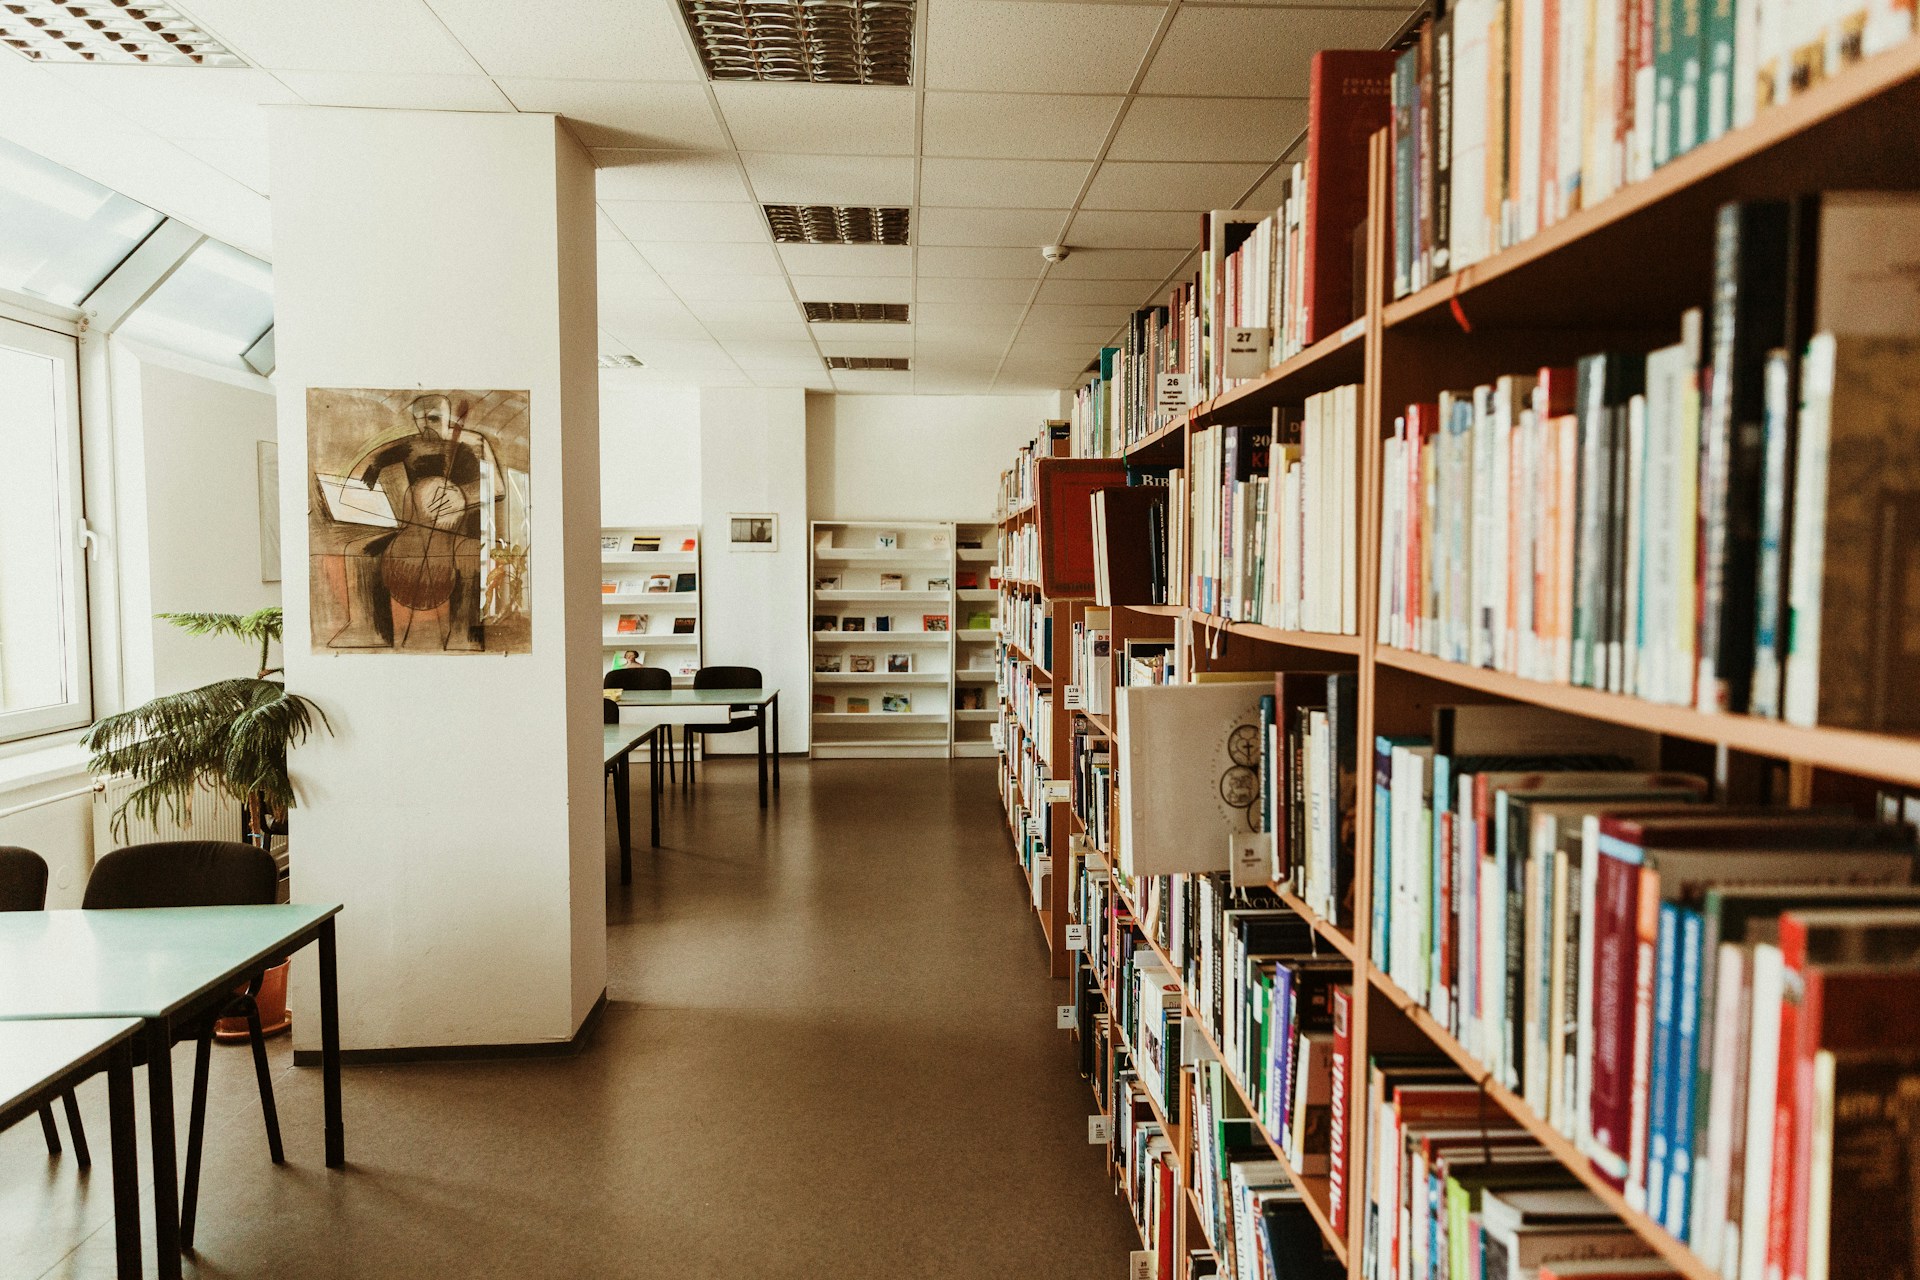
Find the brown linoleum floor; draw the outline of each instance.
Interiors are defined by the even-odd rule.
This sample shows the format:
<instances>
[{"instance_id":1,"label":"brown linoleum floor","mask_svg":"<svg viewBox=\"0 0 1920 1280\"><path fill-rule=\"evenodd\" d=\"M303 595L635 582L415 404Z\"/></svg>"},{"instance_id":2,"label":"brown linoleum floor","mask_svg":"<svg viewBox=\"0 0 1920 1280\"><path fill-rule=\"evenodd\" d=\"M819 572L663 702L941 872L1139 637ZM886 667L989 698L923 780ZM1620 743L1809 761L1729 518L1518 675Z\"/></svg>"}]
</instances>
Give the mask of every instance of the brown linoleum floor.
<instances>
[{"instance_id":1,"label":"brown linoleum floor","mask_svg":"<svg viewBox=\"0 0 1920 1280\"><path fill-rule=\"evenodd\" d=\"M749 763L723 759L707 767L696 800L669 799L659 853L637 848L635 883L622 889L609 861L609 1008L589 1049L575 1059L347 1069L348 1170L322 1166L318 1071L292 1068L285 1039L274 1042L276 1085L290 1162L270 1166L245 1050L218 1049L194 1276L329 1280L417 1277L660 1277L664 1280L1105 1280L1122 1273L1133 1230L1084 1134L1092 1102L1067 1035L1052 1025L1066 985L1046 978L1041 938L1012 865L989 760L786 762L782 798L763 818ZM0 1277L90 1279L113 1276L105 1101L98 1081L83 1092L97 1172L82 1181L69 1159L49 1161L33 1122L0 1134ZM176 1052L182 1131L192 1050ZM636 827L645 832L644 770L637 770Z\"/></svg>"}]
</instances>

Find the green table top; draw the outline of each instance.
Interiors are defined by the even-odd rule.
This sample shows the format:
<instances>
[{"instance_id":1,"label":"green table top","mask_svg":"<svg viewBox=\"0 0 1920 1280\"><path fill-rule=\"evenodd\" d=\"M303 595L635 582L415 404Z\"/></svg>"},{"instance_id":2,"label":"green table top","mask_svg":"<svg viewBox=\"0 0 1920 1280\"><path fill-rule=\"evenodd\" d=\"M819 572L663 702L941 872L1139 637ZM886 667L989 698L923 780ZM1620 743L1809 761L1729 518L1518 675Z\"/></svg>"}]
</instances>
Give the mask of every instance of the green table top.
<instances>
[{"instance_id":1,"label":"green table top","mask_svg":"<svg viewBox=\"0 0 1920 1280\"><path fill-rule=\"evenodd\" d=\"M635 749L653 733L656 726L640 726L633 724L603 725L603 760L611 762Z\"/></svg>"},{"instance_id":2,"label":"green table top","mask_svg":"<svg viewBox=\"0 0 1920 1280\"><path fill-rule=\"evenodd\" d=\"M779 690L770 688L715 689L676 688L667 690L622 690L618 703L624 707L706 707L759 704L769 701Z\"/></svg>"},{"instance_id":3,"label":"green table top","mask_svg":"<svg viewBox=\"0 0 1920 1280\"><path fill-rule=\"evenodd\" d=\"M261 962L286 950L292 941L341 910L341 905L272 905L0 913L0 1020L170 1016L220 987L229 986Z\"/></svg>"},{"instance_id":4,"label":"green table top","mask_svg":"<svg viewBox=\"0 0 1920 1280\"><path fill-rule=\"evenodd\" d=\"M0 1022L0 1113L7 1110L140 1029L140 1020L130 1018L67 1018Z\"/></svg>"}]
</instances>

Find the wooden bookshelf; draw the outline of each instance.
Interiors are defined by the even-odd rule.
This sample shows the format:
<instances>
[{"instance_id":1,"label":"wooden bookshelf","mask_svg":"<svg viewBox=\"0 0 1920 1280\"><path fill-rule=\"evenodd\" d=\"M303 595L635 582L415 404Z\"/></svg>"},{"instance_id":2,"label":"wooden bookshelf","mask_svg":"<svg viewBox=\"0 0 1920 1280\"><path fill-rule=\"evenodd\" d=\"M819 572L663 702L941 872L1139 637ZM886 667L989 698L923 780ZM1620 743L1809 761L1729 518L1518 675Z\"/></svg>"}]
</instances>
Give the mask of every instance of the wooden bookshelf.
<instances>
[{"instance_id":1,"label":"wooden bookshelf","mask_svg":"<svg viewBox=\"0 0 1920 1280\"><path fill-rule=\"evenodd\" d=\"M1920 188L1920 37L1850 68L1517 244L1399 300L1390 299L1392 191L1386 134L1372 140L1364 314L1331 336L1119 449L1131 466L1190 466L1193 428L1265 421L1274 409L1340 385L1361 385L1356 634L1287 631L1214 617L1184 606L1123 606L1113 617L1229 638L1233 667L1282 669L1331 656L1352 665L1358 684L1358 777L1368 786L1374 737L1424 723L1435 705L1503 700L1559 710L1588 720L1651 730L1669 747L1724 773L1730 759L1748 758L1794 779L1793 802L1806 803L1811 774L1920 787L1920 739L1709 712L1451 662L1377 642L1384 442L1406 403L1609 348L1646 351L1675 340L1684 309L1710 303L1715 210L1727 200L1795 195L1810 190ZM1353 964L1345 1151L1345 1231L1334 1233L1330 1185L1325 1178L1296 1178L1315 1220L1354 1280L1363 1275L1369 1144L1365 1065L1372 1047L1424 1043L1483 1089L1490 1108L1508 1116L1688 1280L1717 1280L1719 1273L1601 1177L1572 1140L1496 1079L1463 1043L1374 964L1372 867L1373 805L1357 804L1351 927L1324 919L1282 884L1270 887L1311 924L1315 937ZM1211 1247L1193 1185L1193 1134L1185 1116L1160 1116L1180 1160L1176 1273L1186 1251ZM1056 657L1075 607L1023 583L1005 588L1054 608ZM1055 853L1054 900L1068 899L1067 860ZM1087 829L1068 805L1058 846ZM1184 1024L1220 1050L1190 1002ZM1035 520L1031 506L1002 517L1006 529ZM1057 777L1071 770L1064 740L1054 741ZM1003 660L1034 661L1011 639L1002 646ZM1107 718L1087 716L1089 726L1113 740L1115 727ZM1180 971L1144 929L1142 940L1171 971ZM1207 643L1184 646L1189 672ZM1035 680L1065 681L1035 664ZM1132 910L1116 871L1113 892Z\"/></svg>"}]
</instances>

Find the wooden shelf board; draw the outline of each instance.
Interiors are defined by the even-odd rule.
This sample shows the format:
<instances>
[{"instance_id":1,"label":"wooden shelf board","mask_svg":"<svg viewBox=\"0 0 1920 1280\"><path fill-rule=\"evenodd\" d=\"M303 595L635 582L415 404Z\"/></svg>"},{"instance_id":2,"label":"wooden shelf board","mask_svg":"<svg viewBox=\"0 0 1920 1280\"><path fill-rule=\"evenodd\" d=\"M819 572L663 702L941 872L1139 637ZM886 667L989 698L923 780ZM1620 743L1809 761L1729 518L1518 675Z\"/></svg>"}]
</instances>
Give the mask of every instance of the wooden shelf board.
<instances>
[{"instance_id":1,"label":"wooden shelf board","mask_svg":"<svg viewBox=\"0 0 1920 1280\"><path fill-rule=\"evenodd\" d=\"M1186 619L1211 628L1263 642L1358 656L1366 646L1358 635L1281 629L1256 623L1233 621L1220 616L1207 614L1188 606L1173 605L1129 604L1120 607L1146 615Z\"/></svg>"},{"instance_id":2,"label":"wooden shelf board","mask_svg":"<svg viewBox=\"0 0 1920 1280\"><path fill-rule=\"evenodd\" d=\"M1365 966L1371 985L1408 1018L1425 1035L1495 1102L1641 1237L1688 1280L1721 1280L1718 1271L1709 1267L1684 1244L1675 1239L1660 1224L1628 1203L1625 1196L1594 1170L1586 1156L1568 1138L1529 1107L1523 1099L1489 1076L1488 1070L1424 1008L1373 965Z\"/></svg>"},{"instance_id":3,"label":"wooden shelf board","mask_svg":"<svg viewBox=\"0 0 1920 1280\"><path fill-rule=\"evenodd\" d=\"M1115 737L1111 723L1107 717L1090 712L1081 712L1089 724L1097 731L1111 740Z\"/></svg>"},{"instance_id":4,"label":"wooden shelf board","mask_svg":"<svg viewBox=\"0 0 1920 1280\"><path fill-rule=\"evenodd\" d=\"M1649 729L1666 735L1726 745L1734 749L1912 785L1920 785L1920 739L1831 728L1808 728L1753 716L1711 713L1575 686L1537 681L1506 673L1451 662L1387 646L1376 647L1377 664L1472 689L1604 721Z\"/></svg>"},{"instance_id":5,"label":"wooden shelf board","mask_svg":"<svg viewBox=\"0 0 1920 1280\"><path fill-rule=\"evenodd\" d=\"M1306 919L1316 934L1331 945L1346 959L1358 967L1361 963L1355 941L1349 933L1317 913L1304 900L1277 882L1270 882L1272 888L1285 904Z\"/></svg>"},{"instance_id":6,"label":"wooden shelf board","mask_svg":"<svg viewBox=\"0 0 1920 1280\"><path fill-rule=\"evenodd\" d=\"M1177 462L1184 457L1184 439L1192 414L1191 409L1188 414L1184 414L1123 448L1122 455L1128 462L1150 465L1162 465L1168 462Z\"/></svg>"},{"instance_id":7,"label":"wooden shelf board","mask_svg":"<svg viewBox=\"0 0 1920 1280\"><path fill-rule=\"evenodd\" d=\"M1204 403L1191 415L1203 425L1226 420L1235 420L1276 406L1298 404L1310 395L1360 380L1368 326L1364 316L1273 367L1262 376L1232 388Z\"/></svg>"}]
</instances>

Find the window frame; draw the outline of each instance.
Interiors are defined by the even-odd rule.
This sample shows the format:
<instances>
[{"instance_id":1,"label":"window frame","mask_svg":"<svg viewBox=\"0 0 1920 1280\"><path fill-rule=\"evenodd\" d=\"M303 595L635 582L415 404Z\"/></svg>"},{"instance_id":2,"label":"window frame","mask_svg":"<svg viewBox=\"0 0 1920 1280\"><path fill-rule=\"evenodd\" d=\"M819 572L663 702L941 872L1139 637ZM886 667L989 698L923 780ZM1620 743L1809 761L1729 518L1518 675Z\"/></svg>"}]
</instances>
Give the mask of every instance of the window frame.
<instances>
[{"instance_id":1,"label":"window frame","mask_svg":"<svg viewBox=\"0 0 1920 1280\"><path fill-rule=\"evenodd\" d=\"M69 698L61 703L16 711L0 711L0 745L86 727L93 717L92 641L88 574L81 422L81 379L80 326L27 308L0 305L0 345L53 359L60 371L56 384L60 425L55 443L55 463L59 478L57 497L64 612L67 630L63 657L67 667Z\"/></svg>"}]
</instances>

